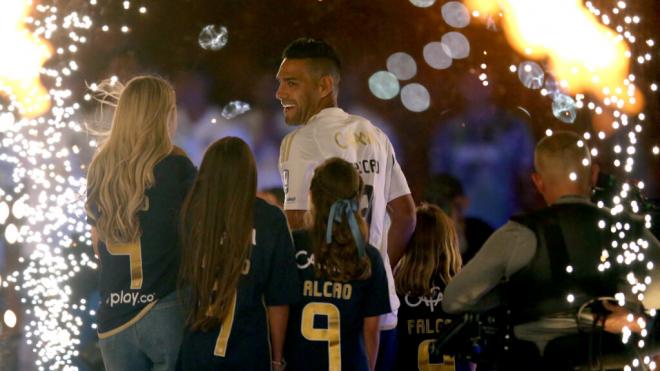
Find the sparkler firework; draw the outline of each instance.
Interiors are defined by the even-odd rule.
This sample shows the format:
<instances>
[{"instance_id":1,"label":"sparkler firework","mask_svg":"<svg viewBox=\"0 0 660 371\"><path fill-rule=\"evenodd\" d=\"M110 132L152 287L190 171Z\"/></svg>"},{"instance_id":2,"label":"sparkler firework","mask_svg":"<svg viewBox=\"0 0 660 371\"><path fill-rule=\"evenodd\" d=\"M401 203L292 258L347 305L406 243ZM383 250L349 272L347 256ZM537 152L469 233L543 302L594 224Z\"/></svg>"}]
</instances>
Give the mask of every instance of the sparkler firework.
<instances>
[{"instance_id":1,"label":"sparkler firework","mask_svg":"<svg viewBox=\"0 0 660 371\"><path fill-rule=\"evenodd\" d=\"M640 151L638 144L646 124L645 99L656 99L657 83L644 81L637 76L652 59L655 41L642 33L643 17L631 11L625 1L612 1L609 9L596 7L592 1L568 0L509 0L505 1L483 0L466 0L465 5L470 9L472 17L483 22L489 30L497 30L497 24L501 23L506 37L513 49L526 59L545 61L545 69L559 82L555 85L544 82L544 69L535 62L524 62L517 66L513 63L509 69L511 73L517 73L524 86L530 89L539 89L542 95L551 97L553 114L559 120L569 124L575 122L577 111L586 107L593 116L593 130L584 131L582 140L575 145L583 146L589 141L592 158L610 149L603 147L609 136L614 143L611 149L613 168L623 170L621 174L625 179L634 171L635 157ZM641 301L650 287L659 288L650 278L655 263L648 260L648 242L641 238L635 239L627 223L619 222L608 225L602 220L598 228L609 230L612 236L611 244L603 249L600 260L594 269L603 272L617 265L629 270L626 278L630 286L630 294ZM628 212L643 216L646 228L652 228L652 219L639 197L639 190L645 188L642 181L625 181L618 184L614 193L598 202L599 207L609 206L613 217ZM648 332L645 321L630 315L629 322L636 322L642 330L635 342L640 354L645 355ZM654 370L657 366L649 356L639 356L625 366L625 371L640 368ZM628 343L632 335L630 328L625 326L622 341ZM444 42L440 50L451 56L452 46ZM428 7L434 3L410 0L417 7ZM616 298L620 305L625 305L624 293L617 293ZM430 67L436 68L437 61L428 59L426 49L424 55ZM484 86L488 86L487 75L484 71L479 77ZM565 299L571 303L576 299L569 291ZM444 58L442 68L449 68L451 60ZM577 174L573 172L568 175L571 181L577 181ZM657 156L660 151L655 145L650 152ZM590 159L583 159L583 166L591 166ZM545 132L549 137L554 132L548 127ZM569 275L573 270L570 265L565 268ZM460 10L460 6L451 4L453 8ZM481 71L488 67L482 62ZM653 309L648 315L657 315ZM559 19L565 24L556 24Z\"/></svg>"},{"instance_id":2,"label":"sparkler firework","mask_svg":"<svg viewBox=\"0 0 660 371\"><path fill-rule=\"evenodd\" d=\"M541 90L541 95L553 95L553 111L559 97L565 101L564 106L573 104L573 100L558 91L574 93L577 104L573 105L573 118L567 123L574 120L575 108L584 108L585 92L595 97L586 105L595 117L602 116L612 123L610 127L600 127L595 135L601 142L608 135L626 140L625 151L620 143L615 143L612 148L614 155L613 165L629 173L633 172L638 139L644 128L643 95L636 85L637 78L630 68L631 61L636 61L640 68L651 60L652 39L647 39L641 47L631 48L626 42L635 45L637 38L637 27L641 22L641 16L628 13L626 1L616 1L611 9L598 9L590 0L584 5L579 1L542 1L536 2L510 1L500 2L501 10L493 1L467 1L477 9L474 13L501 11L505 32L516 50L530 58L548 57L551 71L559 79L560 90L553 92L545 88ZM610 269L616 264L629 270L626 278L630 286L630 294L642 301L647 291L653 284L650 274L654 268L654 262L648 260L648 241L632 237L629 223L615 222L611 226L600 220L598 228L610 230L612 237L610 245L604 248L596 268L600 273ZM636 214L645 213L639 198L634 196L635 190L644 189L644 182L621 182L613 195L598 202L599 207L610 206L612 216L622 215L624 211ZM644 319L630 314L628 320L636 323L642 330L635 344L639 350L638 354L644 355L648 333ZM639 356L625 366L625 371L640 368L654 370L657 366L651 358ZM561 18L572 19L570 27L549 29L547 21ZM632 334L630 328L625 326L621 341L628 343ZM651 214L644 214L645 228L652 228ZM620 305L625 305L625 294L617 293L615 297ZM599 143L592 143L592 156L598 156ZM653 82L644 93L652 96L656 90ZM583 132L584 141L594 139L591 132ZM573 303L573 293L567 293L566 300ZM570 173L570 181L576 181L576 173ZM612 23L616 24L614 33L608 26ZM565 268L570 275L573 268L569 265ZM584 158L583 165L590 166L589 160ZM549 128L545 135L553 135ZM579 141L577 146L583 146L585 142ZM517 72L513 65L510 72ZM563 118L554 111L556 118ZM655 310L648 314L655 317ZM550 15L561 14L559 18ZM602 121L595 120L596 126Z\"/></svg>"},{"instance_id":3,"label":"sparkler firework","mask_svg":"<svg viewBox=\"0 0 660 371\"><path fill-rule=\"evenodd\" d=\"M7 0L0 3L2 22L0 45L11 58L4 58L0 68L0 87L6 100L0 107L0 167L3 171L0 186L0 224L4 225L5 249L20 249L19 267L13 272L3 272L3 290L16 290L25 311L20 324L26 342L36 354L35 363L39 370L52 369L76 370L73 360L79 355L80 333L84 324L82 317L90 312L86 298L73 299L72 280L83 270L96 269L97 265L90 255L91 235L84 216L85 179L77 158L96 143L87 141L81 120L81 107L71 88L79 68L77 51L88 47L90 35L98 29L108 31L108 25L98 26L91 20L98 1L79 2L76 9L59 8L56 1ZM5 327L12 327L16 324L15 307L5 310ZM121 4L125 12L130 10L130 1ZM130 30L124 25L116 28L124 33ZM146 7L134 10L145 14Z\"/></svg>"}]
</instances>

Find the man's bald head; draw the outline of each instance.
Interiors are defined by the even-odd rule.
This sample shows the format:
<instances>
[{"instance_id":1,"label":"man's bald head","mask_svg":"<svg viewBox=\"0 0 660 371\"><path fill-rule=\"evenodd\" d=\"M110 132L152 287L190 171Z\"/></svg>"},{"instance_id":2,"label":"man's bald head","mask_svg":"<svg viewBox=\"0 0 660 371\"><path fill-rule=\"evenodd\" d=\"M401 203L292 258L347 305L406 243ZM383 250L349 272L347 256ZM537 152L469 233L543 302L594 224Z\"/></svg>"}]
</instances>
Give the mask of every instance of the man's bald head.
<instances>
[{"instance_id":1,"label":"man's bald head","mask_svg":"<svg viewBox=\"0 0 660 371\"><path fill-rule=\"evenodd\" d=\"M590 191L592 183L592 170L591 157L587 145L577 134L567 131L559 131L539 141L535 148L534 161L535 170L543 180L546 186L554 188L558 187L565 188L574 189L580 194L588 195Z\"/></svg>"}]
</instances>

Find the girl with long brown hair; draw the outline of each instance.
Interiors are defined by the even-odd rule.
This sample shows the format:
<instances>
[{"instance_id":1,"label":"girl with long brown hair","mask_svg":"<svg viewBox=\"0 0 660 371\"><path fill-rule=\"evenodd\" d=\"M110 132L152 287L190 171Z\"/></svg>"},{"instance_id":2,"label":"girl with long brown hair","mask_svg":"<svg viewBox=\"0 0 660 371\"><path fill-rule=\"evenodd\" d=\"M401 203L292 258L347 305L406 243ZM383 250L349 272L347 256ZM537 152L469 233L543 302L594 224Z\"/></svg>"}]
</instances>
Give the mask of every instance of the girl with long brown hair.
<instances>
[{"instance_id":1,"label":"girl with long brown hair","mask_svg":"<svg viewBox=\"0 0 660 371\"><path fill-rule=\"evenodd\" d=\"M105 92L104 101L117 99L110 131L102 134L101 144L90 165L87 176L87 212L92 231L95 252L100 260L100 278L99 283L102 302L97 313L99 343L106 370L174 370L183 327L183 311L176 297L176 279L179 266L179 240L177 229L179 208L196 173L194 166L181 150L173 146L172 139L176 126L175 92L167 81L153 76L140 76L132 79L124 86L117 82L105 82L97 92Z\"/></svg>"},{"instance_id":2,"label":"girl with long brown hair","mask_svg":"<svg viewBox=\"0 0 660 371\"><path fill-rule=\"evenodd\" d=\"M452 221L438 206L431 204L423 204L416 209L417 221L416 227L405 253L395 271L395 284L401 303L398 315L397 338L399 343L396 366L396 370L425 369L434 366L444 370L455 370L455 363L453 357L440 355L436 360L429 352L430 345L442 328L452 322L452 318L443 312L441 307L442 295L445 287L461 268L461 259L456 232Z\"/></svg>"},{"instance_id":3,"label":"girl with long brown hair","mask_svg":"<svg viewBox=\"0 0 660 371\"><path fill-rule=\"evenodd\" d=\"M390 312L387 282L383 262L377 249L367 244L367 228L358 208L358 200L362 190L362 180L351 163L336 157L327 160L317 167L311 180L310 193L311 207L307 229L294 232L298 268L302 281L302 301L292 309L287 336L286 356L289 361L289 370L373 370L377 357L379 337L379 315Z\"/></svg>"},{"instance_id":4,"label":"girl with long brown hair","mask_svg":"<svg viewBox=\"0 0 660 371\"><path fill-rule=\"evenodd\" d=\"M188 318L180 357L181 369L186 370L267 370L284 368L282 355L289 305L298 300L298 279L295 266L294 249L286 220L281 210L256 197L257 174L254 156L245 142L236 137L226 137L210 145L204 156L197 178L182 207L181 233L183 244L180 283L184 293L190 291L191 312Z\"/></svg>"}]
</instances>

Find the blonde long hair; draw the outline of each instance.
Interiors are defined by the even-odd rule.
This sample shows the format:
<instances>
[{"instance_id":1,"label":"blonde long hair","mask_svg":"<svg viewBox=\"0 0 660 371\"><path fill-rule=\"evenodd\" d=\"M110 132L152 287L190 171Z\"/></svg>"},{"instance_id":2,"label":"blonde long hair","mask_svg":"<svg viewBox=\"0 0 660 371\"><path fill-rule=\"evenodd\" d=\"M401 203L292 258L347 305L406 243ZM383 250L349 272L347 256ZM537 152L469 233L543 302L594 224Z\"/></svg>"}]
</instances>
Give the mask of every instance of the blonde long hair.
<instances>
[{"instance_id":1,"label":"blonde long hair","mask_svg":"<svg viewBox=\"0 0 660 371\"><path fill-rule=\"evenodd\" d=\"M458 246L457 235L452 220L436 205L423 203L416 209L417 221L415 230L410 240L396 272L395 279L396 289L399 294L405 294L410 293L416 296L429 296L434 283L447 285L454 275L460 270L462 262Z\"/></svg>"},{"instance_id":2,"label":"blonde long hair","mask_svg":"<svg viewBox=\"0 0 660 371\"><path fill-rule=\"evenodd\" d=\"M104 134L104 138L97 152L90 163L87 176L87 198L86 207L88 215L96 222L96 228L100 239L109 243L129 243L139 241L142 232L139 223L138 212L149 208L145 191L154 185L154 166L172 151L171 128L176 110L176 102L174 90L168 82L161 78L153 76L139 76L132 79L123 87L117 82L102 83L97 92L105 92L103 99L115 97L117 102L110 130ZM105 89L111 86L116 87L115 92Z\"/></svg>"}]
</instances>

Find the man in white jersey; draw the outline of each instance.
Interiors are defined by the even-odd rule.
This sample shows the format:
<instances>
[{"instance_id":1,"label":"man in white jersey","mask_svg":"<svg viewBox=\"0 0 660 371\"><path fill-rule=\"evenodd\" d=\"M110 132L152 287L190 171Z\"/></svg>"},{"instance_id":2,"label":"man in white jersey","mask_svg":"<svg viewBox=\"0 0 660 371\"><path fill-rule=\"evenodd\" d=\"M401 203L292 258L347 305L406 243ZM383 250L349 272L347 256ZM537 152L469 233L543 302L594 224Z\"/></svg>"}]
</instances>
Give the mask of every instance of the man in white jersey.
<instances>
[{"instance_id":1,"label":"man in white jersey","mask_svg":"<svg viewBox=\"0 0 660 371\"><path fill-rule=\"evenodd\" d=\"M337 107L338 86L340 79L340 60L333 47L321 40L302 38L291 43L283 53L283 59L277 74L279 86L275 97L281 101L286 124L301 126L285 137L281 145L279 165L285 192L284 209L292 229L303 228L303 216L308 209L308 192L314 168L327 158L338 156L354 164L366 185L362 199L366 219L370 226L369 243L379 249L385 264L388 278L392 313L381 317L381 342L377 370L387 370L394 362L390 361L395 352L394 348L396 317L399 302L395 291L391 268L398 262L415 227L415 207L406 179L396 159L393 148L387 136L364 118L349 114Z\"/></svg>"}]
</instances>

